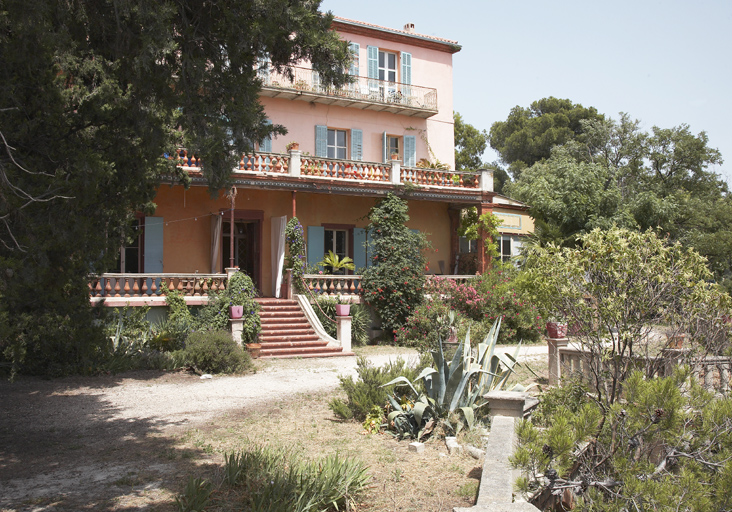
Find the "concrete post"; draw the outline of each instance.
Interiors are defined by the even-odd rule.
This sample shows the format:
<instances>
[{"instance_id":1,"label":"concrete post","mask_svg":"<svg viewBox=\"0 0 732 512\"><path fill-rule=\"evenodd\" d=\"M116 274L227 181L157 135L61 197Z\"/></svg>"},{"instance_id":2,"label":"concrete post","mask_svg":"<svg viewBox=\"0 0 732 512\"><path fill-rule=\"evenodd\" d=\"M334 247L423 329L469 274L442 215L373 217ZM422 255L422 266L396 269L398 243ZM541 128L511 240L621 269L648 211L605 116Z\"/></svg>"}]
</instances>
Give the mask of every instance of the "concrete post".
<instances>
[{"instance_id":1,"label":"concrete post","mask_svg":"<svg viewBox=\"0 0 732 512\"><path fill-rule=\"evenodd\" d=\"M337 340L339 341L344 353L351 353L351 332L352 316L336 316L337 330Z\"/></svg>"},{"instance_id":2,"label":"concrete post","mask_svg":"<svg viewBox=\"0 0 732 512\"><path fill-rule=\"evenodd\" d=\"M243 326L244 318L238 319L230 319L231 331L232 336L235 341L242 347L242 340Z\"/></svg>"},{"instance_id":3,"label":"concrete post","mask_svg":"<svg viewBox=\"0 0 732 512\"><path fill-rule=\"evenodd\" d=\"M291 149L289 152L290 156L289 169L289 176L301 176L301 151L299 150Z\"/></svg>"},{"instance_id":4,"label":"concrete post","mask_svg":"<svg viewBox=\"0 0 732 512\"><path fill-rule=\"evenodd\" d=\"M492 169L480 169L480 188L482 192L493 192L494 188L493 176L494 172Z\"/></svg>"},{"instance_id":5,"label":"concrete post","mask_svg":"<svg viewBox=\"0 0 732 512\"><path fill-rule=\"evenodd\" d=\"M232 278L232 276L240 269L237 267L228 267L224 269L227 275L227 281Z\"/></svg>"},{"instance_id":6,"label":"concrete post","mask_svg":"<svg viewBox=\"0 0 732 512\"><path fill-rule=\"evenodd\" d=\"M400 173L401 166L399 160L391 160L391 165L390 180L392 184L401 184L401 171Z\"/></svg>"},{"instance_id":7,"label":"concrete post","mask_svg":"<svg viewBox=\"0 0 732 512\"><path fill-rule=\"evenodd\" d=\"M559 349L562 348L567 347L568 343L568 338L546 338L548 347L548 359L549 381L549 386L559 386L561 379L561 364L559 356Z\"/></svg>"}]
</instances>

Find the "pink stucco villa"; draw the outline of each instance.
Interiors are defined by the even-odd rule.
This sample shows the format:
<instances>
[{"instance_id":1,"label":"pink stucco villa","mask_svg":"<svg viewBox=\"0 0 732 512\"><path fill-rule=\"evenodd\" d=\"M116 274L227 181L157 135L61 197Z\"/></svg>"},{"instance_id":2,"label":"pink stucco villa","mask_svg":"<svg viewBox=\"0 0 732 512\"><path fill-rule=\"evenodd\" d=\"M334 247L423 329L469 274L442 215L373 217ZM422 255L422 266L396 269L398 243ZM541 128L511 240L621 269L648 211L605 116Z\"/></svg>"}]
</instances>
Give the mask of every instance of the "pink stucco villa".
<instances>
[{"instance_id":1,"label":"pink stucco villa","mask_svg":"<svg viewBox=\"0 0 732 512\"><path fill-rule=\"evenodd\" d=\"M277 74L262 61L259 73L263 83L260 99L271 122L286 126L289 135L264 141L233 170L235 198L223 194L211 199L194 152L181 151L177 158L194 180L189 191L180 186L162 185L155 200L158 206L154 216L140 219L141 235L137 244L123 249L120 273L92 283L92 300L106 296L108 306L140 301L154 305L164 299L156 288L155 275L178 275L165 281L186 293L192 303L205 299L206 290L231 266L238 266L252 277L263 298L282 295L283 231L286 221L296 214L306 231L308 263L317 263L328 250L353 259L357 268L367 266L366 216L370 208L390 191L407 192L411 219L408 227L425 233L435 250L429 254L429 272L448 275L457 273L461 244L457 234L461 209L472 206L499 214L506 222L502 229L502 249L512 254L520 243L520 236L531 231L534 226L523 205L494 193L491 171L454 172L453 84L452 79L453 55L461 49L455 41L419 34L411 23L398 30L336 17L333 27L349 44L354 57L350 72L356 80L342 88L325 88L305 61L294 69L294 81ZM447 170L425 166L425 162L446 164ZM478 271L488 263L480 260Z\"/></svg>"}]
</instances>

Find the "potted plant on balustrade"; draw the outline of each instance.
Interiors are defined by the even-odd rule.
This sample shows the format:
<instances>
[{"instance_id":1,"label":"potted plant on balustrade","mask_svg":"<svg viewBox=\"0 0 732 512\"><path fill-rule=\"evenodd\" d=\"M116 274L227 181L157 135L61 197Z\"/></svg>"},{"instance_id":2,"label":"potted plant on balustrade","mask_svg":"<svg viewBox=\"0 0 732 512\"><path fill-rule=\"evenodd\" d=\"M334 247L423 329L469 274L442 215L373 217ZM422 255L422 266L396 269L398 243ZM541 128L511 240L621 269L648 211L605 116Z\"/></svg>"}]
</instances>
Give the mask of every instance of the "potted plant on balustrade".
<instances>
[{"instance_id":1,"label":"potted plant on balustrade","mask_svg":"<svg viewBox=\"0 0 732 512\"><path fill-rule=\"evenodd\" d=\"M350 311L351 303L350 299L345 299L339 294L336 298L336 303L335 308L337 316L350 316Z\"/></svg>"},{"instance_id":2,"label":"potted plant on balustrade","mask_svg":"<svg viewBox=\"0 0 732 512\"><path fill-rule=\"evenodd\" d=\"M563 338L567 337L568 325L564 317L557 315L547 317L549 318L546 324L546 328L548 337L556 339Z\"/></svg>"},{"instance_id":3,"label":"potted plant on balustrade","mask_svg":"<svg viewBox=\"0 0 732 512\"><path fill-rule=\"evenodd\" d=\"M345 274L345 270L355 270L355 265L352 259L345 256L341 258L331 250L317 265L323 267L326 274Z\"/></svg>"}]
</instances>

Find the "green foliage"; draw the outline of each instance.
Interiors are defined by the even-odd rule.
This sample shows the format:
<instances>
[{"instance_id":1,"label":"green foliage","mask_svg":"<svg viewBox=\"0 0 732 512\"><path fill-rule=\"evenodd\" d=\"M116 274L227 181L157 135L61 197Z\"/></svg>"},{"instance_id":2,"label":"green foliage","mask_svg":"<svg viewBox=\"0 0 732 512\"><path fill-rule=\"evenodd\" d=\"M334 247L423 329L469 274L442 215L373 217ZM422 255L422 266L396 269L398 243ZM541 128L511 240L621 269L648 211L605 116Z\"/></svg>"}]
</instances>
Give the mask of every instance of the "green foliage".
<instances>
[{"instance_id":1,"label":"green foliage","mask_svg":"<svg viewBox=\"0 0 732 512\"><path fill-rule=\"evenodd\" d=\"M0 10L0 65L6 78L0 86L0 124L3 140L0 155L0 180L4 185L0 200L0 289L3 296L0 313L13 319L13 327L0 333L0 350L17 370L30 373L60 374L89 371L97 362L106 342L101 328L95 328L88 293L88 275L113 269L123 241L136 234L131 225L135 212L153 213L156 188L164 178L190 185L190 177L165 156L181 147L192 148L205 164L201 169L213 192L227 186L238 156L269 135L285 134L285 126L268 124L259 97L258 61L266 54L273 68L287 72L287 66L303 60L312 61L322 83L346 84L349 48L331 28L332 16L319 14L320 1L217 2L200 9L200 2L59 2L7 0Z\"/></svg>"},{"instance_id":2,"label":"green foliage","mask_svg":"<svg viewBox=\"0 0 732 512\"><path fill-rule=\"evenodd\" d=\"M443 302L463 317L459 330L462 338L468 326L477 339L482 339L488 334L494 321L500 317L502 321L498 342L505 344L515 344L521 342L535 342L540 339L544 323L537 307L529 294L524 293L519 286L519 278L521 274L513 265L496 263L491 269L466 283L458 283L452 280L438 277L433 277L428 280L426 291L433 297L440 297ZM433 300L433 306L438 301Z\"/></svg>"},{"instance_id":3,"label":"green foliage","mask_svg":"<svg viewBox=\"0 0 732 512\"><path fill-rule=\"evenodd\" d=\"M179 512L202 512L209 503L212 490L211 482L200 478L189 477L184 493L176 497L176 502Z\"/></svg>"},{"instance_id":4,"label":"green foliage","mask_svg":"<svg viewBox=\"0 0 732 512\"><path fill-rule=\"evenodd\" d=\"M541 508L552 505L547 499L554 489L567 488L578 497L577 509L610 511L633 510L638 503L654 510L724 510L730 507L729 489L732 442L729 427L732 416L732 399L728 396L713 396L704 390L684 371L668 378L646 379L641 372L635 372L625 381L624 403L606 408L574 386L569 392L553 390L550 397L542 400L532 422L524 421L517 430L519 445L512 458L512 463L524 472L520 484L524 492L533 495L533 502Z\"/></svg>"},{"instance_id":5,"label":"green foliage","mask_svg":"<svg viewBox=\"0 0 732 512\"><path fill-rule=\"evenodd\" d=\"M367 228L371 239L370 250L373 265L364 271L361 282L363 298L374 307L381 320L383 330L391 334L406 323L407 319L416 307L423 302L424 273L426 266L424 251L428 246L424 233L413 233L405 224L409 219L407 202L390 193L389 195L372 208L369 214L370 223Z\"/></svg>"},{"instance_id":6,"label":"green foliage","mask_svg":"<svg viewBox=\"0 0 732 512\"><path fill-rule=\"evenodd\" d=\"M259 315L260 307L254 300L257 292L252 280L245 272L238 271L228 280L227 289L216 297L215 302L222 307L223 312L218 315L226 315L228 324L228 306L238 305L244 307L242 335L242 343L252 343L256 341L261 328L261 320Z\"/></svg>"},{"instance_id":7,"label":"green foliage","mask_svg":"<svg viewBox=\"0 0 732 512\"><path fill-rule=\"evenodd\" d=\"M375 367L365 358L361 356L357 361L357 380L350 376L340 377L340 386L346 394L346 402L336 397L329 404L330 409L338 416L344 419L354 419L362 422L372 411L374 407L385 408L389 393L381 386L398 376L405 376L414 381L418 374L417 365L405 362L401 357L381 367Z\"/></svg>"},{"instance_id":8,"label":"green foliage","mask_svg":"<svg viewBox=\"0 0 732 512\"><path fill-rule=\"evenodd\" d=\"M364 465L351 457L344 457L336 453L317 460L310 461L304 460L296 453L267 446L256 446L246 451L236 454L225 455L224 474L228 485L242 487L245 510L280 512L303 512L311 510L349 510L355 503L355 499L365 487L369 479Z\"/></svg>"},{"instance_id":9,"label":"green foliage","mask_svg":"<svg viewBox=\"0 0 732 512\"><path fill-rule=\"evenodd\" d=\"M586 108L579 104L574 104L569 100L550 97L533 102L528 109L517 106L512 109L506 121L495 122L491 127L489 137L491 147L499 153L503 162L510 165L510 170L515 179L521 176L523 169L549 157L553 147L573 140L583 133L583 120L602 120L603 116L593 107Z\"/></svg>"},{"instance_id":10,"label":"green foliage","mask_svg":"<svg viewBox=\"0 0 732 512\"><path fill-rule=\"evenodd\" d=\"M286 225L285 235L288 248L288 255L286 263L286 267L292 269L292 278L294 286L299 293L305 293L304 285L302 279L306 267L304 230L297 217L293 217Z\"/></svg>"},{"instance_id":11,"label":"green foliage","mask_svg":"<svg viewBox=\"0 0 732 512\"><path fill-rule=\"evenodd\" d=\"M351 340L353 346L362 346L367 344L369 340L369 330L371 322L371 318L368 310L366 306L362 304L351 304L350 310L351 322ZM338 299L325 296L319 296L316 298L317 304L313 304L313 310L320 321L327 334L333 338L337 338L337 327L334 321L336 316L336 306Z\"/></svg>"},{"instance_id":12,"label":"green foliage","mask_svg":"<svg viewBox=\"0 0 732 512\"><path fill-rule=\"evenodd\" d=\"M188 336L183 354L185 361L203 373L236 373L251 370L253 366L250 357L232 337L228 331L198 331L192 333Z\"/></svg>"},{"instance_id":13,"label":"green foliage","mask_svg":"<svg viewBox=\"0 0 732 512\"><path fill-rule=\"evenodd\" d=\"M463 210L458 234L465 237L469 240L478 240L481 235L484 236L484 246L485 254L491 258L496 258L500 256L496 241L499 235L498 228L503 222L499 217L492 213L487 212L478 217L476 207L472 207L467 209Z\"/></svg>"},{"instance_id":14,"label":"green foliage","mask_svg":"<svg viewBox=\"0 0 732 512\"><path fill-rule=\"evenodd\" d=\"M487 147L488 139L488 135L485 130L481 131L464 121L459 113L454 112L455 165L455 169L459 171L466 170L476 170L484 167L482 160L482 156Z\"/></svg>"},{"instance_id":15,"label":"green foliage","mask_svg":"<svg viewBox=\"0 0 732 512\"><path fill-rule=\"evenodd\" d=\"M708 282L711 276L703 258L694 251L660 238L650 231L643 233L614 228L607 231L595 230L579 239L581 248L561 248L554 246L532 249L527 258L523 273L525 288L545 313L565 317L576 332L576 341L593 354L590 368L597 400L609 406L619 398L622 384L638 363L632 356L642 356L648 377L658 369L661 359L657 359L666 344L657 342L653 331L662 324L670 334L686 332L693 341L685 355L690 357L709 352L722 353L729 348L728 327L724 322L730 313L730 297Z\"/></svg>"},{"instance_id":16,"label":"green foliage","mask_svg":"<svg viewBox=\"0 0 732 512\"><path fill-rule=\"evenodd\" d=\"M451 336L453 327L460 325L462 319L448 303L438 299L432 294L431 300L418 306L408 319L406 325L398 329L395 341L397 345L417 348L422 352L439 349L440 340L448 340ZM429 287L424 291L431 293ZM450 313L454 314L451 320Z\"/></svg>"},{"instance_id":17,"label":"green foliage","mask_svg":"<svg viewBox=\"0 0 732 512\"><path fill-rule=\"evenodd\" d=\"M355 266L352 259L349 257L345 257L341 258L331 250L324 257L324 259L317 264L325 269L325 272L330 274L339 273L345 270L354 270Z\"/></svg>"}]
</instances>

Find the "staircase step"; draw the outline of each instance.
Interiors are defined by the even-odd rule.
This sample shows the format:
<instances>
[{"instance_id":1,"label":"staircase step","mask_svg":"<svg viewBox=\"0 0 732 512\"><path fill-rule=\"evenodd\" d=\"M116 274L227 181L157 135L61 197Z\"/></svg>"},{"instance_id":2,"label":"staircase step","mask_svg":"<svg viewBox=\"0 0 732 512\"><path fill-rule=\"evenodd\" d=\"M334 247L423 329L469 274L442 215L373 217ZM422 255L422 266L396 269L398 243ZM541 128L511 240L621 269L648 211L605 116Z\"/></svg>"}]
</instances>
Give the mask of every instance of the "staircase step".
<instances>
[{"instance_id":1,"label":"staircase step","mask_svg":"<svg viewBox=\"0 0 732 512\"><path fill-rule=\"evenodd\" d=\"M290 340L268 341L264 341L260 340L262 346L262 350L267 350L269 351L281 349L300 348L312 348L310 347L324 348L328 346L328 342L318 339L314 339L312 340Z\"/></svg>"},{"instance_id":2,"label":"staircase step","mask_svg":"<svg viewBox=\"0 0 732 512\"><path fill-rule=\"evenodd\" d=\"M339 355L344 355L342 347L297 347L285 348L274 350L268 350L263 347L260 353L260 357L325 357Z\"/></svg>"},{"instance_id":3,"label":"staircase step","mask_svg":"<svg viewBox=\"0 0 732 512\"><path fill-rule=\"evenodd\" d=\"M286 311L282 311L279 310L275 311L264 311L260 312L260 318L282 318L303 317L304 315L301 310Z\"/></svg>"},{"instance_id":4,"label":"staircase step","mask_svg":"<svg viewBox=\"0 0 732 512\"><path fill-rule=\"evenodd\" d=\"M304 342L321 341L319 336L314 333L307 335L298 335L262 336L260 333L259 339L261 343L293 342ZM326 340L321 343L327 344Z\"/></svg>"},{"instance_id":5,"label":"staircase step","mask_svg":"<svg viewBox=\"0 0 732 512\"><path fill-rule=\"evenodd\" d=\"M305 326L301 328L277 329L271 329L273 328L263 329L260 333L260 337L264 336L269 337L285 336L308 335L315 335L316 333L313 329L308 326Z\"/></svg>"}]
</instances>

